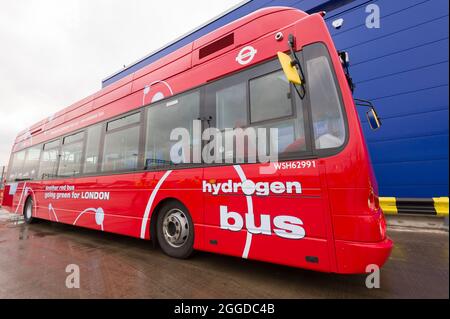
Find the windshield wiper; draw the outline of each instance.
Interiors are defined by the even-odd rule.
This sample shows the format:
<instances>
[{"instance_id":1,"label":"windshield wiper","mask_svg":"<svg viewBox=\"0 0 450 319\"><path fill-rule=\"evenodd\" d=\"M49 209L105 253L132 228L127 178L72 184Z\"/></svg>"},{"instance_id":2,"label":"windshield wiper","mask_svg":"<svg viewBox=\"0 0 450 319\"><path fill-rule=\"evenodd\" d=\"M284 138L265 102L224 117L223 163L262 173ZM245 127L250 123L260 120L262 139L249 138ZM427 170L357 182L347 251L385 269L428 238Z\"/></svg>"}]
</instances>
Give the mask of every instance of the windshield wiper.
<instances>
[{"instance_id":1,"label":"windshield wiper","mask_svg":"<svg viewBox=\"0 0 450 319\"><path fill-rule=\"evenodd\" d=\"M288 40L288 44L290 51L292 60L291 64L296 68L299 74L301 82L300 86L301 90L298 89L297 85L293 84L297 92L301 99L302 99L306 96L306 92L305 83L306 83L304 73L301 64L300 60L297 55L295 51L295 37L291 34L289 34Z\"/></svg>"}]
</instances>

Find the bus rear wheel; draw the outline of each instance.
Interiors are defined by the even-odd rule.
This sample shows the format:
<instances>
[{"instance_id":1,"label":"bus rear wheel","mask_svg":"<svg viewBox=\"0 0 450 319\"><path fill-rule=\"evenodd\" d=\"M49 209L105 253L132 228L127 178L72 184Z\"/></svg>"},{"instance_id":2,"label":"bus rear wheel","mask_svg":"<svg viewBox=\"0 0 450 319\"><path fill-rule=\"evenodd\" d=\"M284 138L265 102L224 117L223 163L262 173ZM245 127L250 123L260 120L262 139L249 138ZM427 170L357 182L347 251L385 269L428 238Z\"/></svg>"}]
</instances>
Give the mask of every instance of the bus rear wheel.
<instances>
[{"instance_id":1,"label":"bus rear wheel","mask_svg":"<svg viewBox=\"0 0 450 319\"><path fill-rule=\"evenodd\" d=\"M156 229L158 242L164 253L172 257L179 258L187 258L193 253L194 233L192 219L186 207L178 202L169 202L161 208L157 217L157 225Z\"/></svg>"},{"instance_id":2,"label":"bus rear wheel","mask_svg":"<svg viewBox=\"0 0 450 319\"><path fill-rule=\"evenodd\" d=\"M32 215L34 204L33 200L30 196L26 201L23 214L24 215L24 219L27 224L31 224L35 222L36 219L32 216Z\"/></svg>"}]
</instances>

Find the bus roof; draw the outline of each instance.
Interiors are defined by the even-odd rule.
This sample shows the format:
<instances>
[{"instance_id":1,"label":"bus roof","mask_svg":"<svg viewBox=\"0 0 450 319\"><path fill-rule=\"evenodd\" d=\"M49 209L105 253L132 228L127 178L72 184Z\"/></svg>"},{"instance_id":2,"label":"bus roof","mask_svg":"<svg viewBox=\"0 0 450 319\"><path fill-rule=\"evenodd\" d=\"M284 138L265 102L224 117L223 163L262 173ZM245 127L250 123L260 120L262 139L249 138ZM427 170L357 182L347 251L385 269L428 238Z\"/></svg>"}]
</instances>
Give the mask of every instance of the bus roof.
<instances>
[{"instance_id":1,"label":"bus roof","mask_svg":"<svg viewBox=\"0 0 450 319\"><path fill-rule=\"evenodd\" d=\"M201 63L191 54L208 44L217 40L255 20L270 15L277 14L277 26L265 26L260 30L260 34L243 34L237 45L241 45L267 33L277 30L287 25L305 17L307 14L297 9L288 7L268 7L256 11L209 33L167 55L144 67L124 77L91 95L86 97L25 129L18 134L14 144L13 151L26 147L18 144L29 146L36 144L32 142L34 137L45 133L50 130L54 130L69 123L85 115L94 110L113 102L130 93L133 81L158 70L167 65L184 57L189 56L190 62L189 69ZM54 138L69 133L70 131L61 130L61 134L55 134ZM177 73L173 70L172 74L168 72L164 74L165 79ZM75 130L89 125L81 125L73 128ZM137 108L142 105L136 105Z\"/></svg>"}]
</instances>

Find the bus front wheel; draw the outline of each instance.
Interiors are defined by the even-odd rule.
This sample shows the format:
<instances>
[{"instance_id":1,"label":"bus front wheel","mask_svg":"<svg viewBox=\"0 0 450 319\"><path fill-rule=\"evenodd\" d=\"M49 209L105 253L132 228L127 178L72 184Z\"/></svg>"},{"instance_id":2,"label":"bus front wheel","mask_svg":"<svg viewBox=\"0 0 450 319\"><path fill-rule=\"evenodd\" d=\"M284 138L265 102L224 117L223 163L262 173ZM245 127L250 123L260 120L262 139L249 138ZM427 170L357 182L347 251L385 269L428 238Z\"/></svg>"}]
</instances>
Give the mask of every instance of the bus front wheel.
<instances>
[{"instance_id":1,"label":"bus front wheel","mask_svg":"<svg viewBox=\"0 0 450 319\"><path fill-rule=\"evenodd\" d=\"M164 253L172 257L179 258L187 258L193 253L194 235L194 231L192 219L186 207L177 202L168 202L160 209L157 220L157 225L156 229L158 242Z\"/></svg>"}]
</instances>

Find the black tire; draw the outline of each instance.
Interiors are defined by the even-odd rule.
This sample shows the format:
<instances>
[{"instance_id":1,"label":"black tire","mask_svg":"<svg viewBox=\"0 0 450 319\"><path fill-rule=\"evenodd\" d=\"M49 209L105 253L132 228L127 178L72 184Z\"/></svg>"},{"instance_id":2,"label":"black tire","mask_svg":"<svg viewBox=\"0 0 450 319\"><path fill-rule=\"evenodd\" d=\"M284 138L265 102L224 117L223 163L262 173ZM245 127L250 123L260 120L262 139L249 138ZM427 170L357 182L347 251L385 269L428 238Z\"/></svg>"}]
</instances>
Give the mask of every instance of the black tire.
<instances>
[{"instance_id":1,"label":"black tire","mask_svg":"<svg viewBox=\"0 0 450 319\"><path fill-rule=\"evenodd\" d=\"M37 220L32 216L34 205L33 199L30 196L28 199L27 197L26 204L25 202L23 213L24 219L27 224L31 224L35 222Z\"/></svg>"},{"instance_id":2,"label":"black tire","mask_svg":"<svg viewBox=\"0 0 450 319\"><path fill-rule=\"evenodd\" d=\"M194 229L192 219L186 207L178 202L172 201L163 205L159 211L157 218L156 233L159 245L165 254L172 257L184 259L189 257L193 253L194 235Z\"/></svg>"}]
</instances>

